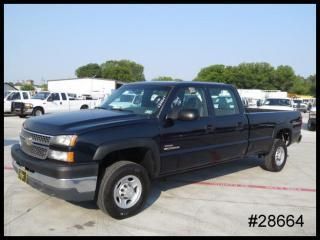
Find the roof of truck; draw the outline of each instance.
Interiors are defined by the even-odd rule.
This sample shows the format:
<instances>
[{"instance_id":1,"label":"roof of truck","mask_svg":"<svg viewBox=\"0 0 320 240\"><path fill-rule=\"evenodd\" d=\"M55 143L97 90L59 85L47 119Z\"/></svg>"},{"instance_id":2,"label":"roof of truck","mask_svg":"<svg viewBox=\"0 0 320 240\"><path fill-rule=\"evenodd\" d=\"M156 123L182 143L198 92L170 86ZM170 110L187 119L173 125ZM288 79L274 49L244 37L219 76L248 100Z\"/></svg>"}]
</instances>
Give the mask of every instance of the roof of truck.
<instances>
[{"instance_id":1,"label":"roof of truck","mask_svg":"<svg viewBox=\"0 0 320 240\"><path fill-rule=\"evenodd\" d=\"M221 83L215 82L207 82L183 81L140 81L142 82L137 82L129 83L127 84L134 85L146 84L149 85L156 85L173 86L202 86L206 85L215 86L230 86L230 84Z\"/></svg>"}]
</instances>

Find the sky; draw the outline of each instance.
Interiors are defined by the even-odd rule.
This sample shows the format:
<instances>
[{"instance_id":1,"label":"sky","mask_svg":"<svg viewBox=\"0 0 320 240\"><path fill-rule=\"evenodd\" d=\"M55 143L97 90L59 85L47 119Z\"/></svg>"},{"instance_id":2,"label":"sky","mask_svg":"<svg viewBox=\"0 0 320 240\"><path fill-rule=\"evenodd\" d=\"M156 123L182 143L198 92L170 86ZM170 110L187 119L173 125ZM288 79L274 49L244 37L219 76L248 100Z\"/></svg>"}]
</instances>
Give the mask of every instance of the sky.
<instances>
[{"instance_id":1,"label":"sky","mask_svg":"<svg viewBox=\"0 0 320 240\"><path fill-rule=\"evenodd\" d=\"M296 73L305 77L316 73L316 4L282 5L278 4L260 5L243 4L239 5L223 4L211 4L200 5L191 4L181 5L175 4L163 5L151 4L118 5L74 4L70 5L46 4L42 5L4 4L4 82L11 82L32 79L37 83L51 79L68 78L75 77L75 71L79 66L91 63L96 63L100 64L108 60L128 59L143 65L146 79L150 80L159 76L169 76L185 80L192 80L202 68L213 64L236 65L245 62L267 62L275 67L281 65L290 65Z\"/></svg>"}]
</instances>

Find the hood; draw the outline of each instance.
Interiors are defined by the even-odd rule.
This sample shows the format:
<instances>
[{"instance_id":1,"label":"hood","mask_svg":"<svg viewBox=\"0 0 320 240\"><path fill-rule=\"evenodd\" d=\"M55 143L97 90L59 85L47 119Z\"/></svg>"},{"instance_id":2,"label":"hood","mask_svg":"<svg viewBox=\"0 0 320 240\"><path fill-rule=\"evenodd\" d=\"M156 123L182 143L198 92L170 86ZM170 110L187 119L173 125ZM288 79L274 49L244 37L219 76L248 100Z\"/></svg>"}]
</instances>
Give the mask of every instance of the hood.
<instances>
[{"instance_id":1,"label":"hood","mask_svg":"<svg viewBox=\"0 0 320 240\"><path fill-rule=\"evenodd\" d=\"M25 121L23 125L25 129L36 132L50 135L73 134L79 134L88 130L98 128L99 126L108 127L116 126L124 124L128 124L136 120L146 119L145 116L138 115L128 112L114 111L110 110L98 109L89 109L87 110L82 110L64 113L60 113L44 115L35 117L32 117Z\"/></svg>"}]
</instances>

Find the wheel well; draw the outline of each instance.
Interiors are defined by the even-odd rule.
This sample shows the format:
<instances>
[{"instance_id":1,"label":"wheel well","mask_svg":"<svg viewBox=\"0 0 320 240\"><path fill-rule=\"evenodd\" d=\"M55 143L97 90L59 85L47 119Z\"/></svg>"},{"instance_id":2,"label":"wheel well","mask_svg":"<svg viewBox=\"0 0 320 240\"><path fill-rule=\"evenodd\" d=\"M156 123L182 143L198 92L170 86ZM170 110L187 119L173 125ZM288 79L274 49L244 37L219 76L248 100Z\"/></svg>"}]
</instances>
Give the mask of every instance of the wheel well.
<instances>
[{"instance_id":1,"label":"wheel well","mask_svg":"<svg viewBox=\"0 0 320 240\"><path fill-rule=\"evenodd\" d=\"M292 133L290 129L282 129L278 131L276 135L276 138L283 139L285 140L287 146L288 146L292 143L291 142Z\"/></svg>"},{"instance_id":2,"label":"wheel well","mask_svg":"<svg viewBox=\"0 0 320 240\"><path fill-rule=\"evenodd\" d=\"M98 178L96 190L96 195L100 185L101 179L103 176L105 169L114 163L121 160L125 160L134 162L141 165L142 166L146 169L150 178L154 177L155 172L154 168L154 164L151 151L149 148L143 147L136 147L132 148L123 149L115 151L114 151L108 154L99 162Z\"/></svg>"},{"instance_id":3,"label":"wheel well","mask_svg":"<svg viewBox=\"0 0 320 240\"><path fill-rule=\"evenodd\" d=\"M82 109L88 109L88 105L84 104L86 105L83 105L79 108Z\"/></svg>"}]
</instances>

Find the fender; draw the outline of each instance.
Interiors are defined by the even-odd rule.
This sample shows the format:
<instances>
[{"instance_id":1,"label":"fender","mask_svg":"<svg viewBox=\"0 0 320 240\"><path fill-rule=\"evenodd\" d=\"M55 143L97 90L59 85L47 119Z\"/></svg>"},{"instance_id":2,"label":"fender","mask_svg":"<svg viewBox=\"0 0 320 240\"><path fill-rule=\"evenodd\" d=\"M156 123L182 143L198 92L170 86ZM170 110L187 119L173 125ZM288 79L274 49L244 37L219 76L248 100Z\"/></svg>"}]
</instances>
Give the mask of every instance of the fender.
<instances>
[{"instance_id":1,"label":"fender","mask_svg":"<svg viewBox=\"0 0 320 240\"><path fill-rule=\"evenodd\" d=\"M116 142L108 143L102 145L98 147L94 155L93 160L95 161L99 161L101 160L110 153L116 151L124 149L139 147L143 147L148 148L151 152L152 156L153 168L153 172L150 174L154 177L159 175L160 169L160 153L158 145L154 140L147 138L135 138L137 139L133 139L121 140Z\"/></svg>"}]
</instances>

